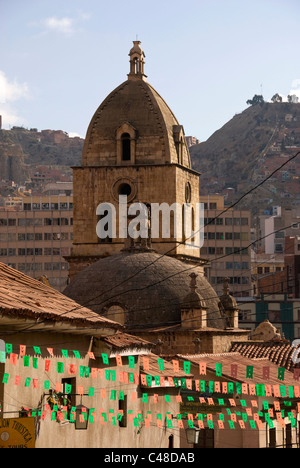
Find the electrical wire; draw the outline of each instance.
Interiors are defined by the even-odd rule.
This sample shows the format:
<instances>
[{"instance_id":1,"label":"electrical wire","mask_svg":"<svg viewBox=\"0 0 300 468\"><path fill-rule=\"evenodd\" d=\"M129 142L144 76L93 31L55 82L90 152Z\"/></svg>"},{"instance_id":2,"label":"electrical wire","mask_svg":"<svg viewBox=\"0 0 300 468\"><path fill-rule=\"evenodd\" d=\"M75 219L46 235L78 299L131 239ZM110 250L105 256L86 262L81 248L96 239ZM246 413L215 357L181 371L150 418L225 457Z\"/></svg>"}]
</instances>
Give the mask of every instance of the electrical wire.
<instances>
[{"instance_id":1,"label":"electrical wire","mask_svg":"<svg viewBox=\"0 0 300 468\"><path fill-rule=\"evenodd\" d=\"M162 282L176 275L194 268L196 267L191 267L186 270L181 271L163 279L158 282L148 285L143 288L137 288L129 290L124 292L124 294L135 292L139 292L148 288L153 287ZM221 296L216 295L209 297L204 298L205 301L216 300L220 300ZM131 312L141 311L154 309L158 308L156 307L145 308L139 309L131 309ZM37 325L34 324L25 329L16 331L19 333L27 332L31 329ZM103 302L92 304L93 306L100 305L113 298L109 298L108 300ZM201 290L202 292L207 289L207 290L211 290L213 288L210 286ZM215 317L214 320L224 320L224 317ZM165 323L171 325L179 323L174 321ZM252 288L241 291L243 293L247 292L252 291ZM72 312L72 310L60 314L60 316ZM273 283L272 286L283 283L280 281L277 283ZM265 297L273 295L273 292L263 296ZM180 305L180 302L174 302L174 305ZM124 312L116 312L115 315L121 314ZM46 319L38 324L39 325L42 323L46 323ZM169 306L173 304L169 302L165 304ZM93 316L86 315L85 319ZM99 314L100 316L105 317L105 314ZM208 312L207 317L210 313L212 314L215 312ZM120 293L115 296L120 297ZM248 301L254 303L257 301ZM3 333L9 333L8 331ZM289 279L291 280L291 276ZM160 303L160 307L162 306ZM15 331L12 333L16 333Z\"/></svg>"},{"instance_id":2,"label":"electrical wire","mask_svg":"<svg viewBox=\"0 0 300 468\"><path fill-rule=\"evenodd\" d=\"M261 186L283 167L298 156L300 152L298 152L292 157L278 168L272 172L272 174L258 184L247 192L235 202L235 203L228 207L226 209L213 219L216 219L234 207L248 195ZM176 246L167 252L161 255L155 260L151 262L144 267L133 275L112 288L114 289L118 288L121 285L128 281L148 268L162 258L167 255L176 248ZM104 291L99 295L91 299L86 303L79 306L59 315L62 316L84 307L90 303L93 300L103 295L109 291ZM256 243L260 241L269 236L293 226L294 222L293 224L287 227L280 229L257 240L251 243L248 247L249 248ZM197 268L200 265L197 265L190 268L177 273L178 274ZM213 262L227 257L233 254L228 254L213 260ZM238 254L236 253L243 251L247 248L245 247L234 253ZM184 244L187 240L180 242L176 245ZM163 280L164 281L175 275L171 275ZM23 330L26 331L33 327L34 325ZM205 227L210 224L212 220L204 226ZM132 292L130 290L122 293ZM194 233L191 238L196 234ZM161 281L155 284L159 284ZM153 285L148 286L152 287Z\"/></svg>"}]
</instances>

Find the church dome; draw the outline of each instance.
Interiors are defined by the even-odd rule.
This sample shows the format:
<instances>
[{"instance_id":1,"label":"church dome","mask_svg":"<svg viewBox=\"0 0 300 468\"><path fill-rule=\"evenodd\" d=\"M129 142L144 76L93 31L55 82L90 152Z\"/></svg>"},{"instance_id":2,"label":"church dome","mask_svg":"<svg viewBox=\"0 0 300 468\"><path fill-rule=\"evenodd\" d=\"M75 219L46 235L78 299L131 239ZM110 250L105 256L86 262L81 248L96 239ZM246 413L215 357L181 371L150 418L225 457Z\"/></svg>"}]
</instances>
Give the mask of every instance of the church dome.
<instances>
[{"instance_id":1,"label":"church dome","mask_svg":"<svg viewBox=\"0 0 300 468\"><path fill-rule=\"evenodd\" d=\"M130 72L127 80L110 93L95 112L87 131L82 157L82 166L115 166L119 164L118 155L118 145L124 134L129 135L134 156L134 161L129 161L137 165L154 164L179 164L186 167L191 168L189 151L186 142L183 128L169 107L161 96L147 81L144 72L144 53L141 48L139 41L134 41L134 46L130 51Z\"/></svg>"},{"instance_id":2,"label":"church dome","mask_svg":"<svg viewBox=\"0 0 300 468\"><path fill-rule=\"evenodd\" d=\"M172 326L180 323L182 306L186 306L186 299L190 291L190 276L191 272L197 273L197 293L207 308L208 327L224 329L224 323L218 305L219 301L215 292L202 273L201 268L183 262L177 259L151 252L145 252L133 253L125 252L120 254L107 257L95 262L76 276L69 286L65 289L64 294L79 303L88 307L101 315L105 315L124 323L128 329L143 327ZM116 315L109 315L112 309Z\"/></svg>"}]
</instances>

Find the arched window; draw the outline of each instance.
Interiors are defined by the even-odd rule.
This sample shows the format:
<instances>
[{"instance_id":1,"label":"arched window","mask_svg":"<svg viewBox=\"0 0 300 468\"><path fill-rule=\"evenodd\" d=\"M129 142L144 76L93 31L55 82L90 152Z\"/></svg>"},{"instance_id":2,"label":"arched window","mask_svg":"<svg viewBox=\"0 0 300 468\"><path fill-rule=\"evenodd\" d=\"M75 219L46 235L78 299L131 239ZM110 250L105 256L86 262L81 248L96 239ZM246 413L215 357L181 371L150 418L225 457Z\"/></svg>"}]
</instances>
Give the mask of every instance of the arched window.
<instances>
[{"instance_id":1,"label":"arched window","mask_svg":"<svg viewBox=\"0 0 300 468\"><path fill-rule=\"evenodd\" d=\"M136 141L137 137L135 128L127 122L124 122L116 131L116 140L117 162L118 165L122 165L135 164L135 157Z\"/></svg>"},{"instance_id":2,"label":"arched window","mask_svg":"<svg viewBox=\"0 0 300 468\"><path fill-rule=\"evenodd\" d=\"M136 58L134 60L134 70L135 74L138 74L140 70L139 69L139 60L140 59Z\"/></svg>"},{"instance_id":3,"label":"arched window","mask_svg":"<svg viewBox=\"0 0 300 468\"><path fill-rule=\"evenodd\" d=\"M122 145L122 161L130 161L131 159L131 143L130 136L128 133L124 133L121 137Z\"/></svg>"},{"instance_id":4,"label":"arched window","mask_svg":"<svg viewBox=\"0 0 300 468\"><path fill-rule=\"evenodd\" d=\"M124 326L125 322L125 309L120 305L119 305L115 304L117 305L112 305L106 309L106 311L105 316L109 319L117 322Z\"/></svg>"}]
</instances>

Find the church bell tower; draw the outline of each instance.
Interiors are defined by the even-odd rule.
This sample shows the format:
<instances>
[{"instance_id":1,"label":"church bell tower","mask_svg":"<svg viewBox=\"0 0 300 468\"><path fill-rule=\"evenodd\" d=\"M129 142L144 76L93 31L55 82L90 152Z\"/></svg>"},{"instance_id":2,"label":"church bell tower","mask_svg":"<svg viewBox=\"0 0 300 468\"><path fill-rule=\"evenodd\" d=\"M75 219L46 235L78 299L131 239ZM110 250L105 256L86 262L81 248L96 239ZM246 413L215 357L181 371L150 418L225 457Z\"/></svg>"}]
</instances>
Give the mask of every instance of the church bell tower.
<instances>
[{"instance_id":1,"label":"church bell tower","mask_svg":"<svg viewBox=\"0 0 300 468\"><path fill-rule=\"evenodd\" d=\"M83 150L81 166L73 168L74 182L74 231L72 256L68 257L71 280L83 269L101 258L118 254L125 249L153 250L160 253L193 260L200 263L200 245L188 243L183 226L184 206L188 208L193 224L198 212L197 207L199 203L199 174L191 168L190 156L185 138L184 130L164 100L148 82L145 73L145 55L139 41L134 41L133 46L129 53L130 61L130 68L127 80L110 93L97 109L88 127ZM126 216L134 204L139 204L147 207L149 219L149 235L148 239L130 238L124 234L133 216ZM161 222L154 235L152 231L154 210L158 210L159 221L168 214L169 207L170 229L169 236L165 236ZM115 221L108 231L111 235L104 238L99 237L99 227L111 210ZM181 214L171 209L175 206L183 208Z\"/></svg>"}]
</instances>

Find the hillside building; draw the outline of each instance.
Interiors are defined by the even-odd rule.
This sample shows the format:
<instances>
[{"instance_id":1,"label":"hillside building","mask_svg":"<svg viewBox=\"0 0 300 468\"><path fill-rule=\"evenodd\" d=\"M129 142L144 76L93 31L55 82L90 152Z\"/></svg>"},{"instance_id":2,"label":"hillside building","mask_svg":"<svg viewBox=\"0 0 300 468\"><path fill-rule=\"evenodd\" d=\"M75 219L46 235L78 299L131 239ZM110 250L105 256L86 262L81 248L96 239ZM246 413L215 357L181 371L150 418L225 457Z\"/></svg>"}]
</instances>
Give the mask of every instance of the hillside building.
<instances>
[{"instance_id":1,"label":"hillside building","mask_svg":"<svg viewBox=\"0 0 300 468\"><path fill-rule=\"evenodd\" d=\"M250 212L245 210L227 209L224 204L224 196L201 196L200 200L204 205L204 242L201 252L202 256L209 261L204 268L206 276L216 291L219 296L222 294L224 278L229 278L230 290L232 295L236 297L246 297L252 295L251 266L251 219Z\"/></svg>"},{"instance_id":2,"label":"hillside building","mask_svg":"<svg viewBox=\"0 0 300 468\"><path fill-rule=\"evenodd\" d=\"M17 270L33 278L40 278L59 291L63 291L69 282L68 264L63 257L71 254L73 235L73 200L71 196L61 195L61 196L23 197L19 209L5 209L0 211L0 261Z\"/></svg>"},{"instance_id":3,"label":"hillside building","mask_svg":"<svg viewBox=\"0 0 300 468\"><path fill-rule=\"evenodd\" d=\"M300 235L300 212L299 208L287 209L279 206L273 208L273 215L264 220L265 227L264 228L265 235L264 246L266 254L284 254L284 244L286 236L293 236Z\"/></svg>"}]
</instances>

